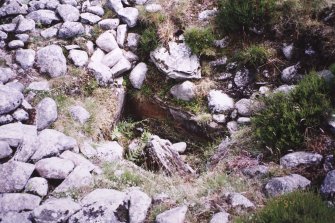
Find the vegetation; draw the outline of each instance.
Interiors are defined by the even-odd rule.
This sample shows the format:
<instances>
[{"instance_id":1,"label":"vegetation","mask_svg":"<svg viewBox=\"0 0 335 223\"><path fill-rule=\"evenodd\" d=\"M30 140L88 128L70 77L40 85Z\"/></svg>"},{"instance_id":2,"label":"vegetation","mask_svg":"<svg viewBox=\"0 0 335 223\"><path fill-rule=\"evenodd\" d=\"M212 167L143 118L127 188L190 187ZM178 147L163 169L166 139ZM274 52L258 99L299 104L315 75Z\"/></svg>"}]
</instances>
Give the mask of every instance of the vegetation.
<instances>
[{"instance_id":1,"label":"vegetation","mask_svg":"<svg viewBox=\"0 0 335 223\"><path fill-rule=\"evenodd\" d=\"M330 96L331 86L325 80L314 73L311 73L304 78L290 94L278 93L264 99L265 109L256 114L252 120L255 131L256 138L260 141L262 145L269 149L273 155L280 155L284 154L291 149L297 148L303 145L305 138L305 134L309 131L316 130L322 126L329 116L331 112L331 101Z\"/></svg>"},{"instance_id":2,"label":"vegetation","mask_svg":"<svg viewBox=\"0 0 335 223\"><path fill-rule=\"evenodd\" d=\"M211 46L212 47L214 39L214 35L212 29L208 28L197 28L193 27L186 30L184 36L185 34L185 41L187 45L191 48L192 52L193 53L199 55L206 54L206 52L210 51Z\"/></svg>"},{"instance_id":3,"label":"vegetation","mask_svg":"<svg viewBox=\"0 0 335 223\"><path fill-rule=\"evenodd\" d=\"M330 65L329 69L335 76L335 63L334 63Z\"/></svg>"},{"instance_id":4,"label":"vegetation","mask_svg":"<svg viewBox=\"0 0 335 223\"><path fill-rule=\"evenodd\" d=\"M250 66L255 68L266 63L271 53L270 52L265 46L261 45L252 45L246 48L242 51L237 54L236 59L238 60L244 65Z\"/></svg>"},{"instance_id":5,"label":"vegetation","mask_svg":"<svg viewBox=\"0 0 335 223\"><path fill-rule=\"evenodd\" d=\"M158 47L159 43L159 36L158 38L156 27L153 25L148 25L144 30L141 35L138 50L140 55L146 57L148 57L149 53Z\"/></svg>"},{"instance_id":6,"label":"vegetation","mask_svg":"<svg viewBox=\"0 0 335 223\"><path fill-rule=\"evenodd\" d=\"M335 212L334 208L328 207L326 203L319 196L312 192L304 192L298 191L270 200L264 208L254 215L250 217L249 216L242 219L239 219L235 222L240 223L306 223L313 223L318 222L327 223L331 223L335 222Z\"/></svg>"}]
</instances>

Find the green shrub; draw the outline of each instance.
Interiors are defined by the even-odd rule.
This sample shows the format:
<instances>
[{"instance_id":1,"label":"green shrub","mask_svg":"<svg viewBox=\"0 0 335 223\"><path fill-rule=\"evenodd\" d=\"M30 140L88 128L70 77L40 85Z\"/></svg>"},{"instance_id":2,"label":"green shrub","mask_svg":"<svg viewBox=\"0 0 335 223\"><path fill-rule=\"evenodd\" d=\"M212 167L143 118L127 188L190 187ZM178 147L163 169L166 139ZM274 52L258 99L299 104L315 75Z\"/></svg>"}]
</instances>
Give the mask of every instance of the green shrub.
<instances>
[{"instance_id":1,"label":"green shrub","mask_svg":"<svg viewBox=\"0 0 335 223\"><path fill-rule=\"evenodd\" d=\"M238 223L335 223L335 209L327 206L325 202L317 195L312 192L304 192L298 191L270 200L264 208L254 215L252 216L245 217L236 221Z\"/></svg>"},{"instance_id":2,"label":"green shrub","mask_svg":"<svg viewBox=\"0 0 335 223\"><path fill-rule=\"evenodd\" d=\"M335 63L334 63L329 66L329 70L335 75Z\"/></svg>"},{"instance_id":3,"label":"green shrub","mask_svg":"<svg viewBox=\"0 0 335 223\"><path fill-rule=\"evenodd\" d=\"M153 25L148 25L144 30L141 35L139 45L138 51L139 49L139 54L143 57L148 57L151 51L152 51L158 47L159 43L159 38L157 34L157 30L155 26Z\"/></svg>"},{"instance_id":4,"label":"green shrub","mask_svg":"<svg viewBox=\"0 0 335 223\"><path fill-rule=\"evenodd\" d=\"M186 30L184 35L186 44L191 48L192 53L199 55L204 54L212 47L214 39L214 35L212 30L209 28L190 28Z\"/></svg>"},{"instance_id":5,"label":"green shrub","mask_svg":"<svg viewBox=\"0 0 335 223\"><path fill-rule=\"evenodd\" d=\"M245 65L250 66L257 68L257 67L266 63L270 54L269 50L265 47L261 45L252 45L250 46L239 53L237 55L236 59Z\"/></svg>"},{"instance_id":6,"label":"green shrub","mask_svg":"<svg viewBox=\"0 0 335 223\"><path fill-rule=\"evenodd\" d=\"M219 12L217 18L218 26L220 27L225 31L237 31L248 30L248 29L258 25L264 25L269 23L274 15L275 8L275 4L276 0L220 0L219 5Z\"/></svg>"},{"instance_id":7,"label":"green shrub","mask_svg":"<svg viewBox=\"0 0 335 223\"><path fill-rule=\"evenodd\" d=\"M272 154L278 156L285 154L288 150L297 148L303 146L306 131L313 129L318 129L329 116L331 111L330 86L325 80L314 73L313 73L306 76L296 87L290 94L277 93L264 99L265 109L259 112L252 118L253 128L255 129L254 133L263 148L265 145L267 148L272 150Z\"/></svg>"}]
</instances>

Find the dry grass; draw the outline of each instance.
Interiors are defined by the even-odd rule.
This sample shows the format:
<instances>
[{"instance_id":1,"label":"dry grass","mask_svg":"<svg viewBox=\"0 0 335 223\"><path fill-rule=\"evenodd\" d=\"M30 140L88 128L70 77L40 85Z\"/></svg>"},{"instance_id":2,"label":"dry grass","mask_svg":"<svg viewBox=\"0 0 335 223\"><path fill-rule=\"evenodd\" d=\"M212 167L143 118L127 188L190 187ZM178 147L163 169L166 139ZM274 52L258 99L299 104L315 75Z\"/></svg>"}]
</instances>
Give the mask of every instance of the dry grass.
<instances>
[{"instance_id":1,"label":"dry grass","mask_svg":"<svg viewBox=\"0 0 335 223\"><path fill-rule=\"evenodd\" d=\"M216 86L216 82L208 78L206 78L201 80L196 84L196 93L197 97L207 97L208 94L210 90L215 88Z\"/></svg>"}]
</instances>

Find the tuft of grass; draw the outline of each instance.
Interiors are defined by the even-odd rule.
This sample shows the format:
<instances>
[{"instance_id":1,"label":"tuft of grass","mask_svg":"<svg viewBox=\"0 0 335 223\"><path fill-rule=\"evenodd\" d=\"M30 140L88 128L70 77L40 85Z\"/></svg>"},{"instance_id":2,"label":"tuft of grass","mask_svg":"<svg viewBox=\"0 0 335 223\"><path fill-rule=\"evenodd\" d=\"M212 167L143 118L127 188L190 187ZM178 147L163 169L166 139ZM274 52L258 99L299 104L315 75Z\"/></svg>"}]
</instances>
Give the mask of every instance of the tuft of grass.
<instances>
[{"instance_id":1,"label":"tuft of grass","mask_svg":"<svg viewBox=\"0 0 335 223\"><path fill-rule=\"evenodd\" d=\"M335 75L335 63L334 63L329 66L329 70Z\"/></svg>"},{"instance_id":2,"label":"tuft of grass","mask_svg":"<svg viewBox=\"0 0 335 223\"><path fill-rule=\"evenodd\" d=\"M214 34L211 28L198 28L194 27L186 30L184 35L186 44L191 48L192 53L199 55L205 54L209 52L212 47L214 39Z\"/></svg>"},{"instance_id":3,"label":"tuft of grass","mask_svg":"<svg viewBox=\"0 0 335 223\"><path fill-rule=\"evenodd\" d=\"M261 45L251 45L243 50L237 54L236 59L242 63L243 65L250 66L254 68L256 68L266 63L271 54L269 50L265 46Z\"/></svg>"},{"instance_id":4,"label":"tuft of grass","mask_svg":"<svg viewBox=\"0 0 335 223\"><path fill-rule=\"evenodd\" d=\"M259 211L254 215L249 215L236 220L236 223L303 223L313 223L318 222L327 223L331 223L335 222L335 209L331 207L328 207L326 203L322 200L320 196L312 192L304 192L298 191L292 193L275 198L269 201L265 207Z\"/></svg>"},{"instance_id":5,"label":"tuft of grass","mask_svg":"<svg viewBox=\"0 0 335 223\"><path fill-rule=\"evenodd\" d=\"M155 50L158 47L159 43L159 38L157 34L157 30L156 26L152 25L148 25L143 31L141 34L138 50L139 54L143 57L148 58L149 55L151 51Z\"/></svg>"}]
</instances>

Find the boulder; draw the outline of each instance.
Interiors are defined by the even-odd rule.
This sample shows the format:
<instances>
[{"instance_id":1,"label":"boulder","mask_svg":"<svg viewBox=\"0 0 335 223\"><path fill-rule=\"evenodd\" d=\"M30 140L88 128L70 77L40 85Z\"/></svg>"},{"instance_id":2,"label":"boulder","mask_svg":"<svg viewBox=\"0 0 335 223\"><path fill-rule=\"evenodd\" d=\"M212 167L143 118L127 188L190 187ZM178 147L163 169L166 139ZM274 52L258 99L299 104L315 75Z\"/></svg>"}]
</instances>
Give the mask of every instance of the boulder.
<instances>
[{"instance_id":1,"label":"boulder","mask_svg":"<svg viewBox=\"0 0 335 223\"><path fill-rule=\"evenodd\" d=\"M289 67L288 67L283 70L281 76L281 80L285 83L291 83L297 81L299 79L298 70L299 65L294 65Z\"/></svg>"},{"instance_id":2,"label":"boulder","mask_svg":"<svg viewBox=\"0 0 335 223\"><path fill-rule=\"evenodd\" d=\"M131 83L133 87L137 89L141 89L141 88L146 77L146 74L148 70L147 65L144 63L142 62L140 63L134 67L134 68L131 72L129 78Z\"/></svg>"},{"instance_id":3,"label":"boulder","mask_svg":"<svg viewBox=\"0 0 335 223\"><path fill-rule=\"evenodd\" d=\"M139 34L135 33L128 33L127 37L127 41L126 46L131 50L135 52L136 50L137 52L138 44L139 46L141 36Z\"/></svg>"},{"instance_id":4,"label":"boulder","mask_svg":"<svg viewBox=\"0 0 335 223\"><path fill-rule=\"evenodd\" d=\"M221 212L219 212L213 215L210 221L210 223L229 223L229 216L230 216L227 212L223 211Z\"/></svg>"},{"instance_id":5,"label":"boulder","mask_svg":"<svg viewBox=\"0 0 335 223\"><path fill-rule=\"evenodd\" d=\"M23 69L27 69L32 67L34 64L35 60L35 56L36 54L34 50L30 49L19 49L18 51L17 49L15 56L15 60Z\"/></svg>"},{"instance_id":6,"label":"boulder","mask_svg":"<svg viewBox=\"0 0 335 223\"><path fill-rule=\"evenodd\" d=\"M261 178L266 176L269 172L269 168L267 166L263 165L257 165L249 167L243 169L242 172L245 175L251 178Z\"/></svg>"},{"instance_id":7,"label":"boulder","mask_svg":"<svg viewBox=\"0 0 335 223\"><path fill-rule=\"evenodd\" d=\"M56 121L58 117L57 106L55 101L51 98L44 98L43 100L39 102L36 108L36 120L37 130L41 131L42 130L49 127L50 125Z\"/></svg>"},{"instance_id":8,"label":"boulder","mask_svg":"<svg viewBox=\"0 0 335 223\"><path fill-rule=\"evenodd\" d=\"M186 212L187 214L188 207L184 205L185 206L180 206L169 210L159 214L156 218L156 223L184 223L186 216Z\"/></svg>"},{"instance_id":9,"label":"boulder","mask_svg":"<svg viewBox=\"0 0 335 223\"><path fill-rule=\"evenodd\" d=\"M244 98L240 100L235 103L235 106L237 110L239 115L248 117L252 115L252 105L253 101L250 99L249 99Z\"/></svg>"},{"instance_id":10,"label":"boulder","mask_svg":"<svg viewBox=\"0 0 335 223\"><path fill-rule=\"evenodd\" d=\"M81 106L71 106L69 110L70 114L73 119L81 124L85 124L89 119L90 118L90 114L86 109Z\"/></svg>"},{"instance_id":11,"label":"boulder","mask_svg":"<svg viewBox=\"0 0 335 223\"><path fill-rule=\"evenodd\" d=\"M219 90L211 90L208 95L208 105L210 110L214 113L223 113L228 112L233 110L235 106L234 104L234 100L226 94Z\"/></svg>"},{"instance_id":12,"label":"boulder","mask_svg":"<svg viewBox=\"0 0 335 223\"><path fill-rule=\"evenodd\" d=\"M319 166L323 158L322 155L316 153L306 152L292 152L294 153L290 153L284 156L280 159L280 165L284 167L285 168L292 168L302 166L307 167L314 166Z\"/></svg>"},{"instance_id":13,"label":"boulder","mask_svg":"<svg viewBox=\"0 0 335 223\"><path fill-rule=\"evenodd\" d=\"M132 189L128 194L129 198L130 196L129 203L129 222L132 223L144 223L148 212L151 205L152 200L148 195L141 191L137 189Z\"/></svg>"},{"instance_id":14,"label":"boulder","mask_svg":"<svg viewBox=\"0 0 335 223\"><path fill-rule=\"evenodd\" d=\"M104 19L102 20L98 23L98 24L101 29L106 30L111 30L115 29L119 26L120 22L120 20L118 19Z\"/></svg>"},{"instance_id":15,"label":"boulder","mask_svg":"<svg viewBox=\"0 0 335 223\"><path fill-rule=\"evenodd\" d=\"M63 159L61 159L57 157L51 157L53 158L48 158L40 160L36 163L36 167L35 168L37 172L38 172L40 176L49 179L65 179L70 173L73 169L75 164L71 161Z\"/></svg>"},{"instance_id":16,"label":"boulder","mask_svg":"<svg viewBox=\"0 0 335 223\"><path fill-rule=\"evenodd\" d=\"M24 42L20 40L13 40L8 43L8 47L11 49L16 49L24 47Z\"/></svg>"},{"instance_id":17,"label":"boulder","mask_svg":"<svg viewBox=\"0 0 335 223\"><path fill-rule=\"evenodd\" d=\"M12 155L13 152L8 143L4 141L0 141L0 159L6 158Z\"/></svg>"},{"instance_id":18,"label":"boulder","mask_svg":"<svg viewBox=\"0 0 335 223\"><path fill-rule=\"evenodd\" d=\"M20 17L16 27L15 33L24 33L32 31L35 29L35 21L32 19L27 19L22 16L23 17Z\"/></svg>"},{"instance_id":19,"label":"boulder","mask_svg":"<svg viewBox=\"0 0 335 223\"><path fill-rule=\"evenodd\" d=\"M16 74L11 70L13 69L2 67L0 67L0 83L6 84L4 83L6 83L14 78L15 78Z\"/></svg>"},{"instance_id":20,"label":"boulder","mask_svg":"<svg viewBox=\"0 0 335 223\"><path fill-rule=\"evenodd\" d=\"M5 2L6 1L3 1L0 10L0 18L3 17L9 16L13 16L21 14L26 14L27 12L27 8L22 5L17 1L7 1L6 3L8 4L4 4Z\"/></svg>"},{"instance_id":21,"label":"boulder","mask_svg":"<svg viewBox=\"0 0 335 223\"><path fill-rule=\"evenodd\" d=\"M69 58L73 61L74 65L78 67L82 67L86 65L88 62L88 53L87 55L86 51L78 50L73 49L75 50L71 50L69 54Z\"/></svg>"},{"instance_id":22,"label":"boulder","mask_svg":"<svg viewBox=\"0 0 335 223\"><path fill-rule=\"evenodd\" d=\"M250 71L247 69L243 69L238 71L237 70L235 77L234 76L234 81L235 85L239 88L243 88L247 86L247 85L251 83L252 79L252 77Z\"/></svg>"},{"instance_id":23,"label":"boulder","mask_svg":"<svg viewBox=\"0 0 335 223\"><path fill-rule=\"evenodd\" d=\"M112 162L116 160L119 160L123 158L124 149L115 141L110 141L112 142L106 142L96 145L96 150L97 154L96 155L99 160L106 162Z\"/></svg>"},{"instance_id":24,"label":"boulder","mask_svg":"<svg viewBox=\"0 0 335 223\"><path fill-rule=\"evenodd\" d=\"M130 62L125 58L124 57L120 59L110 70L111 73L113 78L117 78L121 76L126 72L130 70L131 70L132 66Z\"/></svg>"},{"instance_id":25,"label":"boulder","mask_svg":"<svg viewBox=\"0 0 335 223\"><path fill-rule=\"evenodd\" d=\"M0 85L0 115L5 114L6 114L13 111L20 106L23 100L23 94L15 89L8 87L9 86Z\"/></svg>"},{"instance_id":26,"label":"boulder","mask_svg":"<svg viewBox=\"0 0 335 223\"><path fill-rule=\"evenodd\" d=\"M117 13L121 20L125 23L131 28L135 27L137 24L138 19L139 15L139 12L137 8L131 7L125 7L127 8L123 8L117 11Z\"/></svg>"},{"instance_id":27,"label":"boulder","mask_svg":"<svg viewBox=\"0 0 335 223\"><path fill-rule=\"evenodd\" d=\"M111 67L115 66L120 59L123 58L123 53L121 49L119 48L117 48L113 50L104 56L102 60L102 63L107 66L111 68Z\"/></svg>"},{"instance_id":28,"label":"boulder","mask_svg":"<svg viewBox=\"0 0 335 223\"><path fill-rule=\"evenodd\" d=\"M293 55L294 46L293 42L292 44L284 44L282 50L282 51L284 55L287 60L291 60Z\"/></svg>"},{"instance_id":29,"label":"boulder","mask_svg":"<svg viewBox=\"0 0 335 223\"><path fill-rule=\"evenodd\" d=\"M103 33L97 38L96 43L98 46L100 48L106 52L110 52L115 49L118 48L118 45L112 32L111 31L107 31Z\"/></svg>"},{"instance_id":30,"label":"boulder","mask_svg":"<svg viewBox=\"0 0 335 223\"><path fill-rule=\"evenodd\" d=\"M29 180L26 185L24 191L27 193L33 194L42 197L46 196L48 192L48 181L45 179L41 177L34 177L30 179Z\"/></svg>"},{"instance_id":31,"label":"boulder","mask_svg":"<svg viewBox=\"0 0 335 223\"><path fill-rule=\"evenodd\" d=\"M327 198L334 198L335 192L335 170L333 170L328 172L321 186L321 187L320 191L323 196Z\"/></svg>"},{"instance_id":32,"label":"boulder","mask_svg":"<svg viewBox=\"0 0 335 223\"><path fill-rule=\"evenodd\" d=\"M77 6L78 5L77 0L60 0L60 3L64 4L68 4L73 6Z\"/></svg>"},{"instance_id":33,"label":"boulder","mask_svg":"<svg viewBox=\"0 0 335 223\"><path fill-rule=\"evenodd\" d=\"M49 28L45 29L40 33L43 38L46 39L52 38L57 36L58 32L59 29L61 24L56 24L56 25Z\"/></svg>"},{"instance_id":34,"label":"boulder","mask_svg":"<svg viewBox=\"0 0 335 223\"><path fill-rule=\"evenodd\" d=\"M125 41L126 39L128 28L126 24L122 24L117 27L117 31L116 38L118 45L123 48L124 46Z\"/></svg>"},{"instance_id":35,"label":"boulder","mask_svg":"<svg viewBox=\"0 0 335 223\"><path fill-rule=\"evenodd\" d=\"M71 5L67 4L59 4L57 8L57 12L62 19L66 22L75 22L79 20L80 14L79 10L75 7Z\"/></svg>"},{"instance_id":36,"label":"boulder","mask_svg":"<svg viewBox=\"0 0 335 223\"><path fill-rule=\"evenodd\" d=\"M7 213L11 211L16 212L33 210L35 208L40 204L41 200L41 198L35 195L28 194L22 193L3 193L5 194L0 194L0 213Z\"/></svg>"},{"instance_id":37,"label":"boulder","mask_svg":"<svg viewBox=\"0 0 335 223\"><path fill-rule=\"evenodd\" d=\"M81 36L85 33L85 29L83 25L79 22L71 22L67 21L62 24L58 32L58 36L59 38L68 39L74 38L80 36Z\"/></svg>"},{"instance_id":38,"label":"boulder","mask_svg":"<svg viewBox=\"0 0 335 223\"><path fill-rule=\"evenodd\" d=\"M88 69L92 72L95 77L95 78L100 86L107 86L111 81L112 83L112 74L109 68L105 65L99 62L90 62L88 65Z\"/></svg>"},{"instance_id":39,"label":"boulder","mask_svg":"<svg viewBox=\"0 0 335 223\"><path fill-rule=\"evenodd\" d=\"M81 17L81 21L83 24L87 24L92 25L97 24L101 19L101 17L91 13L87 12L85 13L83 13L79 16Z\"/></svg>"},{"instance_id":40,"label":"boulder","mask_svg":"<svg viewBox=\"0 0 335 223\"><path fill-rule=\"evenodd\" d=\"M185 101L191 101L196 95L196 85L189 81L185 81L184 83L178 84L174 86L170 89L170 93L177 99Z\"/></svg>"},{"instance_id":41,"label":"boulder","mask_svg":"<svg viewBox=\"0 0 335 223\"><path fill-rule=\"evenodd\" d=\"M115 12L117 12L123 8L123 5L121 0L107 0L106 3L107 7Z\"/></svg>"},{"instance_id":42,"label":"boulder","mask_svg":"<svg viewBox=\"0 0 335 223\"><path fill-rule=\"evenodd\" d=\"M36 65L40 70L40 72L48 74L51 78L58 77L66 74L67 70L66 59L64 55L61 47L57 45L50 45L45 47L44 47L37 51Z\"/></svg>"},{"instance_id":43,"label":"boulder","mask_svg":"<svg viewBox=\"0 0 335 223\"><path fill-rule=\"evenodd\" d=\"M87 168L90 171L94 170L96 167L93 163L80 154L72 152L73 151L64 151L59 157L63 159L69 160L73 162L77 168L77 166L83 166Z\"/></svg>"},{"instance_id":44,"label":"boulder","mask_svg":"<svg viewBox=\"0 0 335 223\"><path fill-rule=\"evenodd\" d=\"M255 206L249 199L242 195L238 193L234 193L232 192L224 195L228 204L237 212L239 213L246 210L250 210L255 209Z\"/></svg>"},{"instance_id":45,"label":"boulder","mask_svg":"<svg viewBox=\"0 0 335 223\"><path fill-rule=\"evenodd\" d=\"M104 13L104 8L102 6L98 5L94 5L90 6L86 8L86 12L89 12L96 15L100 16L100 17L104 15L105 11Z\"/></svg>"},{"instance_id":46,"label":"boulder","mask_svg":"<svg viewBox=\"0 0 335 223\"><path fill-rule=\"evenodd\" d=\"M27 19L31 19L35 21L38 24L46 25L50 25L55 22L59 22L60 20L59 18L54 11L50 10L46 10L42 9L42 10L33 11L29 13L26 17Z\"/></svg>"},{"instance_id":47,"label":"boulder","mask_svg":"<svg viewBox=\"0 0 335 223\"><path fill-rule=\"evenodd\" d=\"M17 109L12 115L14 119L20 122L23 122L29 120L29 114L23 109Z\"/></svg>"},{"instance_id":48,"label":"boulder","mask_svg":"<svg viewBox=\"0 0 335 223\"><path fill-rule=\"evenodd\" d=\"M43 81L41 81L31 82L26 89L30 91L32 90L33 91L50 91L50 89L49 82L45 80Z\"/></svg>"}]
</instances>

